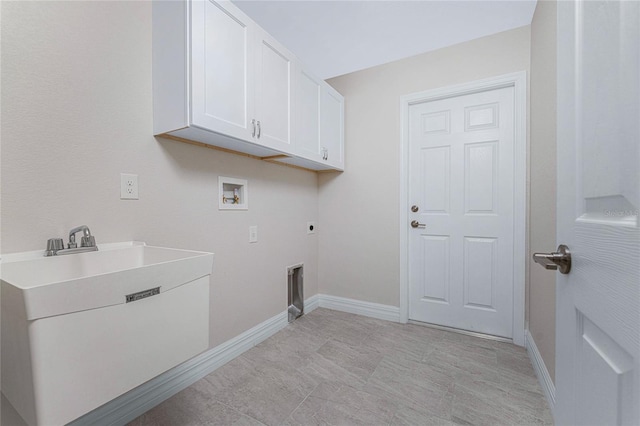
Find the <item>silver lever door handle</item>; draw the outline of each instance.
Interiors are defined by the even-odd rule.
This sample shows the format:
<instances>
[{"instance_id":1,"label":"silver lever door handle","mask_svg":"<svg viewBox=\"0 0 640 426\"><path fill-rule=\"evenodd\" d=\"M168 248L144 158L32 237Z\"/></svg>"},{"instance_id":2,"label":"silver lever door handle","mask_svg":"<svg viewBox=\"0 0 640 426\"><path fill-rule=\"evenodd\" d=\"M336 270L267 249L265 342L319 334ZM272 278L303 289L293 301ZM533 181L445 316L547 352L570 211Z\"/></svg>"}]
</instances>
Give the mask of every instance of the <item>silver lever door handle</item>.
<instances>
[{"instance_id":1,"label":"silver lever door handle","mask_svg":"<svg viewBox=\"0 0 640 426\"><path fill-rule=\"evenodd\" d=\"M568 274L571 269L571 253L566 245L560 244L557 249L557 252L547 253L533 253L533 260L548 270L559 270L563 274Z\"/></svg>"},{"instance_id":2,"label":"silver lever door handle","mask_svg":"<svg viewBox=\"0 0 640 426\"><path fill-rule=\"evenodd\" d=\"M422 224L417 221L418 220L412 220L410 224L412 228L425 228L426 226L426 224Z\"/></svg>"}]
</instances>

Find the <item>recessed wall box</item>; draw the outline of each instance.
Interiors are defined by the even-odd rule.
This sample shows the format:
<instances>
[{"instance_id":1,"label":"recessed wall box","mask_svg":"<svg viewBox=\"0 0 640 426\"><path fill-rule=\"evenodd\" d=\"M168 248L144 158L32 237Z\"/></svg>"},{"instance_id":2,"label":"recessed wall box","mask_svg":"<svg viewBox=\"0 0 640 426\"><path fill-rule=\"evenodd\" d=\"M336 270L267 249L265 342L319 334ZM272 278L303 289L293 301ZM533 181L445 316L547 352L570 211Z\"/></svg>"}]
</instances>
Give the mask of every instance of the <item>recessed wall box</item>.
<instances>
[{"instance_id":1,"label":"recessed wall box","mask_svg":"<svg viewBox=\"0 0 640 426\"><path fill-rule=\"evenodd\" d=\"M248 210L248 185L247 180L218 176L219 190L218 195L219 197L219 210Z\"/></svg>"}]
</instances>

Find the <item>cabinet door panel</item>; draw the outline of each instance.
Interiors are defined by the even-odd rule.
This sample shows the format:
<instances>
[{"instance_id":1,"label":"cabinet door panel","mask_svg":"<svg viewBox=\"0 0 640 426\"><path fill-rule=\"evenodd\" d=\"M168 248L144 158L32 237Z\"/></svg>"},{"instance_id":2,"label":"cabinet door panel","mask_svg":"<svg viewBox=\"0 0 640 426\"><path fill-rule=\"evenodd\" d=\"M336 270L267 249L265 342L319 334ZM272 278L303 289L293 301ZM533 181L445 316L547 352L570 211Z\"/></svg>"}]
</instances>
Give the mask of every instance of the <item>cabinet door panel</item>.
<instances>
[{"instance_id":1,"label":"cabinet door panel","mask_svg":"<svg viewBox=\"0 0 640 426\"><path fill-rule=\"evenodd\" d=\"M256 72L256 99L257 105L256 118L260 123L258 143L270 147L288 151L291 143L292 122L291 118L292 104L292 55L265 32L258 30L258 48Z\"/></svg>"},{"instance_id":2,"label":"cabinet door panel","mask_svg":"<svg viewBox=\"0 0 640 426\"><path fill-rule=\"evenodd\" d=\"M298 79L297 108L296 135L297 133L296 146L296 150L298 154L310 159L317 160L321 160L320 135L320 125L321 103L322 87L321 82L302 70L297 75Z\"/></svg>"},{"instance_id":3,"label":"cabinet door panel","mask_svg":"<svg viewBox=\"0 0 640 426\"><path fill-rule=\"evenodd\" d=\"M254 127L251 122L252 116L253 83L251 70L253 58L254 28L248 17L234 10L233 14L220 3L207 0L192 2L192 114L191 120L194 125L249 141Z\"/></svg>"},{"instance_id":4,"label":"cabinet door panel","mask_svg":"<svg viewBox=\"0 0 640 426\"><path fill-rule=\"evenodd\" d=\"M325 85L323 92L322 103L322 118L320 136L321 147L326 149L326 153L325 157L327 162L340 168L344 165L344 102L344 98L331 88Z\"/></svg>"}]
</instances>

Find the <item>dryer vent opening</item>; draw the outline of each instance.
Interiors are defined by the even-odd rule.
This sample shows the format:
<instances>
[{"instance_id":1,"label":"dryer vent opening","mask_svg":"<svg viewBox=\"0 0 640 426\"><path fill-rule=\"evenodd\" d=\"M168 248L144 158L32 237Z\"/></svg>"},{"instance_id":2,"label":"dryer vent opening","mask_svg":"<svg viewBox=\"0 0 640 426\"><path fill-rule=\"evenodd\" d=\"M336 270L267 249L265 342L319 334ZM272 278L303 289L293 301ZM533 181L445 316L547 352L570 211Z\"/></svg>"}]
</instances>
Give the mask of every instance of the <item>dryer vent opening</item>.
<instances>
[{"instance_id":1,"label":"dryer vent opening","mask_svg":"<svg viewBox=\"0 0 640 426\"><path fill-rule=\"evenodd\" d=\"M291 267L287 268L288 276L288 321L291 322L302 315L303 315L304 311L303 282L303 265Z\"/></svg>"}]
</instances>

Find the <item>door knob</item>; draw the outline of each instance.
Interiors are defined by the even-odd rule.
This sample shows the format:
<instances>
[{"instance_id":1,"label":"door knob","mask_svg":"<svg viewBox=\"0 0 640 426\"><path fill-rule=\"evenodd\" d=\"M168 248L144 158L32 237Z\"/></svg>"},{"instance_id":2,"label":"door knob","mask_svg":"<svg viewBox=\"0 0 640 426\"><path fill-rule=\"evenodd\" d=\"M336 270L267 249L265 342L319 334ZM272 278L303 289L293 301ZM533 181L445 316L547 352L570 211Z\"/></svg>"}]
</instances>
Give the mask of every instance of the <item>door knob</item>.
<instances>
[{"instance_id":1,"label":"door knob","mask_svg":"<svg viewBox=\"0 0 640 426\"><path fill-rule=\"evenodd\" d=\"M411 211L414 212L418 212L419 208L417 205L414 205L411 207Z\"/></svg>"},{"instance_id":2,"label":"door knob","mask_svg":"<svg viewBox=\"0 0 640 426\"><path fill-rule=\"evenodd\" d=\"M566 245L560 244L557 249L557 252L547 253L533 253L533 260L548 270L559 270L563 274L568 274L571 269L571 253Z\"/></svg>"},{"instance_id":3,"label":"door knob","mask_svg":"<svg viewBox=\"0 0 640 426\"><path fill-rule=\"evenodd\" d=\"M418 220L415 220L411 221L411 227L414 228L424 228L427 226L424 224L422 224L417 221Z\"/></svg>"}]
</instances>

